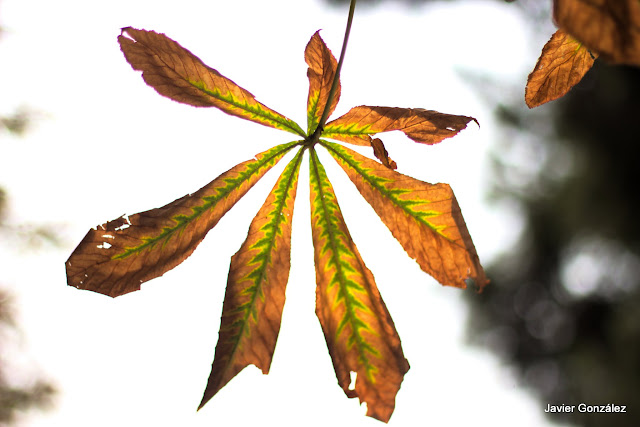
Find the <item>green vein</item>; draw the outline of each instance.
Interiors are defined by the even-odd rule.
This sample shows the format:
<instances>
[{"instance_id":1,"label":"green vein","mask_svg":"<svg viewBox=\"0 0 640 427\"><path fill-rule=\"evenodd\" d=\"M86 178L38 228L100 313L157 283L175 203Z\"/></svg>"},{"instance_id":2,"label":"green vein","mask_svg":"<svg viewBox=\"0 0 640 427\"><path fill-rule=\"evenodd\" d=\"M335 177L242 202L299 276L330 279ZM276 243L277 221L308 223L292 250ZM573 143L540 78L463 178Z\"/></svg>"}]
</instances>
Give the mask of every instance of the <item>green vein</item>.
<instances>
[{"instance_id":1,"label":"green vein","mask_svg":"<svg viewBox=\"0 0 640 427\"><path fill-rule=\"evenodd\" d=\"M254 99L256 105L252 106L246 102L241 102L234 97L230 91L227 95L223 95L220 90L216 88L212 90L207 87L203 81L198 81L186 80L193 86L204 92L208 95L214 98L227 103L240 110L251 114L251 118L257 121L276 125L275 127L279 129L294 133L303 137L307 136L300 126L295 122L280 115L271 113L270 111L260 108L260 103Z\"/></svg>"},{"instance_id":2,"label":"green vein","mask_svg":"<svg viewBox=\"0 0 640 427\"><path fill-rule=\"evenodd\" d=\"M228 339L228 343L233 344L233 348L230 353L231 357L235 352L240 342L239 338L245 333L249 336L250 331L247 327L250 316L256 324L257 320L256 302L258 297L264 301L264 290L263 285L267 271L267 266L271 264L271 258L277 235L281 233L280 226L284 219L283 212L290 197L290 193L297 183L300 163L304 149L300 149L294 158L289 162L278 181L278 187L274 189L275 198L274 209L269 213L270 221L263 226L259 231L264 233L264 237L251 245L250 249L257 249L261 252L253 258L249 265L259 265L247 275L237 281L249 280L254 283L241 291L246 295L250 295L250 299L241 305L244 310L235 310L234 313L244 312L243 318L235 321L233 325L241 327L239 331ZM291 199L290 203L295 202Z\"/></svg>"},{"instance_id":3,"label":"green vein","mask_svg":"<svg viewBox=\"0 0 640 427\"><path fill-rule=\"evenodd\" d=\"M315 91L309 99L309 103L307 111L308 136L314 132L316 127L317 127L319 118L317 117L319 101L320 97L320 91Z\"/></svg>"},{"instance_id":4,"label":"green vein","mask_svg":"<svg viewBox=\"0 0 640 427\"><path fill-rule=\"evenodd\" d=\"M152 237L142 238L143 242L139 245L127 248L121 253L114 255L111 259L122 259L141 252L147 249L151 249L160 242L164 245L175 235L183 230L185 226L189 224L196 219L209 210L215 208L218 202L229 196L229 194L236 190L244 183L249 181L265 169L273 166L292 148L300 142L298 141L279 145L267 151L262 159L253 161L247 165L244 171L239 172L238 176L224 179L224 186L220 188L216 188L216 194L211 196L206 196L202 198L203 204L191 208L192 212L190 215L177 215L170 219L176 224L170 227L164 227L158 235Z\"/></svg>"},{"instance_id":5,"label":"green vein","mask_svg":"<svg viewBox=\"0 0 640 427\"><path fill-rule=\"evenodd\" d=\"M320 144L327 149L336 160L345 162L350 168L354 170L372 187L403 210L406 214L414 218L419 222L427 226L440 235L450 240L442 231L447 226L437 226L428 221L427 218L439 216L444 213L432 210L418 211L412 208L413 206L427 204L431 202L427 200L404 200L399 197L404 194L412 192L414 190L397 188L393 189L389 189L383 184L392 181L369 173L370 169L361 167L358 161L351 156L343 147L325 140L321 140Z\"/></svg>"},{"instance_id":6,"label":"green vein","mask_svg":"<svg viewBox=\"0 0 640 427\"><path fill-rule=\"evenodd\" d=\"M354 136L369 135L379 133L371 130L372 125L368 124L361 127L354 123L346 126L342 125L339 126L328 124L323 131L322 136L330 138L332 134L341 135L349 135Z\"/></svg>"},{"instance_id":7,"label":"green vein","mask_svg":"<svg viewBox=\"0 0 640 427\"><path fill-rule=\"evenodd\" d=\"M349 242L351 237L340 231L340 210L329 180L315 150L310 148L310 181L314 188L316 195L313 215L318 217L318 226L322 231L320 236L326 238L327 244L322 249L322 254L331 249L331 256L326 267L333 266L335 270L328 287L339 286L339 290L333 303L334 307L343 303L345 308L345 316L340 322L335 332L336 341L348 323L351 327L352 332L347 342L347 350L355 344L358 352L358 359L364 366L370 380L373 380L373 374L378 369L369 361L368 352L379 358L379 352L368 343L362 334L362 330L366 330L375 335L375 331L371 330L368 324L358 317L356 308L369 312L368 306L357 299L356 293L367 293L360 285L348 278L348 272L354 272L353 263L357 263L357 258L350 248L346 246L344 242ZM351 262L342 259L347 257Z\"/></svg>"}]
</instances>

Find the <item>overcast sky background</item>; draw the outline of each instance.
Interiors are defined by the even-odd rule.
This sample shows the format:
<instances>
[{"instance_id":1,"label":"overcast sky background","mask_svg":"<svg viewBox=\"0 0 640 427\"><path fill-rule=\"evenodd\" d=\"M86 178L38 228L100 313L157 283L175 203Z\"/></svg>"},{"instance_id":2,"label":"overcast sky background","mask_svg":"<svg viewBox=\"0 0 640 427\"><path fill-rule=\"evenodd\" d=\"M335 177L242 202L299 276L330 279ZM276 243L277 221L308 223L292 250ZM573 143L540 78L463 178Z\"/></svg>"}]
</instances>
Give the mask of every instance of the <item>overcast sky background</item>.
<instances>
[{"instance_id":1,"label":"overcast sky background","mask_svg":"<svg viewBox=\"0 0 640 427\"><path fill-rule=\"evenodd\" d=\"M258 100L306 127L305 105L308 87L303 50L316 29L335 55L339 55L348 7L333 8L318 0L222 1L113 0L109 2L4 0L0 4L0 24L6 29L0 42L0 115L25 105L37 112L37 120L23 139L2 134L0 184L10 192L10 221L59 224L64 246L35 251L14 245L0 245L3 284L15 295L21 339L11 354L17 380L21 372L40 373L51 379L60 390L54 410L27 415L25 426L195 426L268 424L381 426L339 388L314 309L315 287L309 213L307 168L303 166L295 209L291 271L280 335L269 376L264 376L252 366L243 371L199 412L195 411L206 385L217 337L229 261L246 236L247 227L286 163L286 158L222 219L188 260L160 278L144 284L141 291L115 299L66 286L64 261L90 228L118 216L155 208L194 191L235 165L276 144L292 140L291 135L232 117L213 109L198 109L161 98L125 61L116 40L121 27L131 26L166 33L209 65L254 94ZM413 8L388 5L372 8L358 7L342 75L342 96L334 118L359 105L418 107L475 117L481 123L436 146L419 145L396 133L380 135L401 172L432 183L447 182L453 187L482 262L486 263L518 237L518 216L504 207L487 204L483 197L490 178L488 152L498 135L491 109L457 70L485 73L503 81L524 81L542 46L530 45L518 10L497 2L478 0L471 4L454 2ZM441 287L411 260L333 161L321 153L352 235L379 288L398 329L411 368L402 385L389 426L492 424L530 426L546 425L543 409L490 353L464 345L464 326L467 316L461 290Z\"/></svg>"}]
</instances>

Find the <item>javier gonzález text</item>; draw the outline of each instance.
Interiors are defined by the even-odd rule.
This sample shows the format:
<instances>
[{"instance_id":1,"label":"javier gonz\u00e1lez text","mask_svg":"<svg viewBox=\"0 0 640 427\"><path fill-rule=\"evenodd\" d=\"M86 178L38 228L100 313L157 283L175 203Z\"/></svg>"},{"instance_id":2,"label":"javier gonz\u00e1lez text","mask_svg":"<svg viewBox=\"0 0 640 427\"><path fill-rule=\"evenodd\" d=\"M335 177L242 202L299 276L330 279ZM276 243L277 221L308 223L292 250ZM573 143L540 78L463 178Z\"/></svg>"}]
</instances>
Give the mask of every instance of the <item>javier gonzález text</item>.
<instances>
[{"instance_id":1,"label":"javier gonz\u00e1lez text","mask_svg":"<svg viewBox=\"0 0 640 427\"><path fill-rule=\"evenodd\" d=\"M627 409L625 405L605 404L607 405L593 405L582 403L575 405L554 405L548 404L544 412L551 413L571 413L575 412L586 413L626 413Z\"/></svg>"}]
</instances>

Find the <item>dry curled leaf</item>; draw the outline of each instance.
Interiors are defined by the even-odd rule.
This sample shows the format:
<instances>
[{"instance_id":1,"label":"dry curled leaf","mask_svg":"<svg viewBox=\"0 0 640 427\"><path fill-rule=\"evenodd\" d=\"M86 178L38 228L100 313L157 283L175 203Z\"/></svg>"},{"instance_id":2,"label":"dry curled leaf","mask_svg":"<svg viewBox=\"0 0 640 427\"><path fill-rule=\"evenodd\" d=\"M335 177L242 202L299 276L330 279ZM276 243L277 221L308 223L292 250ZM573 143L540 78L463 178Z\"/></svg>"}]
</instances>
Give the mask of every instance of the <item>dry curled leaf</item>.
<instances>
[{"instance_id":1,"label":"dry curled leaf","mask_svg":"<svg viewBox=\"0 0 640 427\"><path fill-rule=\"evenodd\" d=\"M530 109L563 96L584 77L594 63L594 58L585 46L563 31L559 29L545 45L533 71L529 76L525 92L525 100Z\"/></svg>"},{"instance_id":2,"label":"dry curled leaf","mask_svg":"<svg viewBox=\"0 0 640 427\"><path fill-rule=\"evenodd\" d=\"M371 142L372 148L373 148L375 157L379 159L383 165L390 169L397 170L397 163L391 159L388 155L388 153L382 141L378 138L374 138Z\"/></svg>"}]
</instances>

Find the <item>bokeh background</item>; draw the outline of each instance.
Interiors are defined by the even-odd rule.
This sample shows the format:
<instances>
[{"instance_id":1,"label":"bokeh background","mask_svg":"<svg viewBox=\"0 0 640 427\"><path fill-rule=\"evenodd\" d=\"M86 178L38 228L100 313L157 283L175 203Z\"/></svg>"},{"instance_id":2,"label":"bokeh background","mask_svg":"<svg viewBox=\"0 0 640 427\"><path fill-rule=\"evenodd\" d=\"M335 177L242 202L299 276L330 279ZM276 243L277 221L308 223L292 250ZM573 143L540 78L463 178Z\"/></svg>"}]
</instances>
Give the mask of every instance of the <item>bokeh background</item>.
<instances>
[{"instance_id":1,"label":"bokeh background","mask_svg":"<svg viewBox=\"0 0 640 427\"><path fill-rule=\"evenodd\" d=\"M0 17L0 426L227 425L381 425L339 389L314 311L314 278L308 202L308 174L302 173L295 212L292 266L281 332L269 376L248 367L199 412L195 411L206 383L215 346L230 256L241 246L249 223L286 162L266 176L210 233L191 258L161 278L149 282L138 292L114 299L65 286L64 262L89 228L119 216L160 206L202 186L230 167L290 137L209 109L197 109L160 98L125 61L115 41L121 27L132 26L166 33L274 109L304 124L307 87L303 49L317 29L336 56L340 50L349 1L331 0L211 1L116 0L106 3L71 0L1 0ZM637 68L607 65L600 61L565 98L530 111L523 102L525 82L544 44L555 30L547 3L531 0L359 0L342 77L343 92L336 116L359 104L424 108L476 117L481 123L434 147L421 146L393 133L381 137L401 172L429 182L451 183L491 282L483 294L440 287L409 259L341 171L322 155L356 244L374 275L398 329L411 368L398 395L391 426L522 425L639 426L640 352L640 227L637 220L640 155L635 124L640 114L640 73ZM545 414L546 405L627 405L628 414Z\"/></svg>"}]
</instances>

